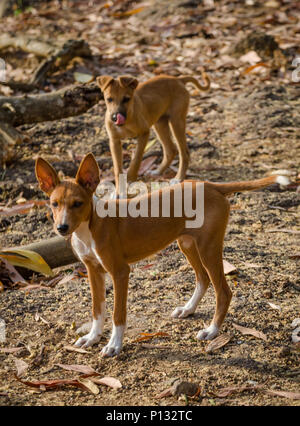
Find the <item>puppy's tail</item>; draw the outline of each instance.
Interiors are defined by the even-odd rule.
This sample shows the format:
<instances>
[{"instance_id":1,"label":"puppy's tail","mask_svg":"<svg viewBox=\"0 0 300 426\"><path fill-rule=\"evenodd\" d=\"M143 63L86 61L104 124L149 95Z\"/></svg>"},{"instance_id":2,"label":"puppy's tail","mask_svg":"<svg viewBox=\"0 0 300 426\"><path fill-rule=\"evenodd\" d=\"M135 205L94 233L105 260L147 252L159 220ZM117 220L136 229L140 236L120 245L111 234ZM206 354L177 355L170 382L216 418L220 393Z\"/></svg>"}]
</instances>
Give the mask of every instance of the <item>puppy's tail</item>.
<instances>
[{"instance_id":1,"label":"puppy's tail","mask_svg":"<svg viewBox=\"0 0 300 426\"><path fill-rule=\"evenodd\" d=\"M249 191L258 189L263 188L275 183L286 186L290 183L289 179L285 176L279 175L275 175L256 180L240 182L224 183L207 183L219 192L224 195L228 195L232 193L237 192Z\"/></svg>"},{"instance_id":2,"label":"puppy's tail","mask_svg":"<svg viewBox=\"0 0 300 426\"><path fill-rule=\"evenodd\" d=\"M203 69L201 72L202 78L205 83L205 85L201 85L196 78L195 78L191 76L185 76L179 77L177 78L185 84L187 83L191 83L195 86L200 90L205 91L209 90L210 86L210 80L206 73L205 73Z\"/></svg>"}]
</instances>

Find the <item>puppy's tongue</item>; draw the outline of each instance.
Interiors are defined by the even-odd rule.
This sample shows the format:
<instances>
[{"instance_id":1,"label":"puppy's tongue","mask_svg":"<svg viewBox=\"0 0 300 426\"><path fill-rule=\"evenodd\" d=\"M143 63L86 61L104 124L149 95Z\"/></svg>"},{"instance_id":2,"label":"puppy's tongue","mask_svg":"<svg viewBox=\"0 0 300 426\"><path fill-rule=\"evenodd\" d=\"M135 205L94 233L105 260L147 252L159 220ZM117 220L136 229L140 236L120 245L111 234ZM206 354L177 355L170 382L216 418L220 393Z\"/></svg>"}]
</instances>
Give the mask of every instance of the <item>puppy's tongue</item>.
<instances>
[{"instance_id":1,"label":"puppy's tongue","mask_svg":"<svg viewBox=\"0 0 300 426\"><path fill-rule=\"evenodd\" d=\"M125 123L125 118L122 114L118 113L117 116L116 124L119 125L121 125Z\"/></svg>"}]
</instances>

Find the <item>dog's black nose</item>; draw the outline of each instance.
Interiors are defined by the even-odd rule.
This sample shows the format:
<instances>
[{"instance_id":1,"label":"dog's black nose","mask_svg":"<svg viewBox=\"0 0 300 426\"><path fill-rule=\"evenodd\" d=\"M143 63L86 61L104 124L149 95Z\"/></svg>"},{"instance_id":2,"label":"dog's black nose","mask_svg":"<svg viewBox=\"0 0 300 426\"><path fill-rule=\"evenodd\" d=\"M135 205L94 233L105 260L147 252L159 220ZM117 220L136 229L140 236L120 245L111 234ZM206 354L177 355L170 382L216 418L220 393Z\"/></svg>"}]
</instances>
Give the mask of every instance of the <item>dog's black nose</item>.
<instances>
[{"instance_id":1,"label":"dog's black nose","mask_svg":"<svg viewBox=\"0 0 300 426\"><path fill-rule=\"evenodd\" d=\"M61 225L57 225L57 229L59 233L64 234L68 231L69 227L68 224L59 224Z\"/></svg>"},{"instance_id":2,"label":"dog's black nose","mask_svg":"<svg viewBox=\"0 0 300 426\"><path fill-rule=\"evenodd\" d=\"M111 116L112 121L115 122L117 121L117 113L113 113Z\"/></svg>"}]
</instances>

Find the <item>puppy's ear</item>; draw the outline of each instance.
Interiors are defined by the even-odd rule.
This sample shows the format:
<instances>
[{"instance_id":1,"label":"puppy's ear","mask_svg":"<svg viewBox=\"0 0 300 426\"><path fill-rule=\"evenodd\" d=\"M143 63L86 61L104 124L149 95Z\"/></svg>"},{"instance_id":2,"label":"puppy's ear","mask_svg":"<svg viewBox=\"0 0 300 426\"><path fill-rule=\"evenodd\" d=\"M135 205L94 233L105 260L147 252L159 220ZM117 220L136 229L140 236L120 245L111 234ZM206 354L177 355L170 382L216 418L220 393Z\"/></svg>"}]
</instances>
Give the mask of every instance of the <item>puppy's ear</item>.
<instances>
[{"instance_id":1,"label":"puppy's ear","mask_svg":"<svg viewBox=\"0 0 300 426\"><path fill-rule=\"evenodd\" d=\"M102 92L114 81L114 78L110 76L105 75L103 76L98 76L96 79L97 83L100 88Z\"/></svg>"},{"instance_id":2,"label":"puppy's ear","mask_svg":"<svg viewBox=\"0 0 300 426\"><path fill-rule=\"evenodd\" d=\"M56 172L52 166L45 160L40 157L36 159L35 170L36 176L39 183L40 189L44 192L49 196L50 196L52 192L55 188L60 182L60 181Z\"/></svg>"},{"instance_id":3,"label":"puppy's ear","mask_svg":"<svg viewBox=\"0 0 300 426\"><path fill-rule=\"evenodd\" d=\"M137 87L138 83L139 83L137 79L131 76L119 76L118 79L120 84L123 88L127 88L128 87L134 90Z\"/></svg>"},{"instance_id":4,"label":"puppy's ear","mask_svg":"<svg viewBox=\"0 0 300 426\"><path fill-rule=\"evenodd\" d=\"M97 163L95 158L92 153L88 153L82 160L77 173L76 178L76 182L82 186L86 189L91 191L91 193L95 191L100 181L100 171Z\"/></svg>"}]
</instances>

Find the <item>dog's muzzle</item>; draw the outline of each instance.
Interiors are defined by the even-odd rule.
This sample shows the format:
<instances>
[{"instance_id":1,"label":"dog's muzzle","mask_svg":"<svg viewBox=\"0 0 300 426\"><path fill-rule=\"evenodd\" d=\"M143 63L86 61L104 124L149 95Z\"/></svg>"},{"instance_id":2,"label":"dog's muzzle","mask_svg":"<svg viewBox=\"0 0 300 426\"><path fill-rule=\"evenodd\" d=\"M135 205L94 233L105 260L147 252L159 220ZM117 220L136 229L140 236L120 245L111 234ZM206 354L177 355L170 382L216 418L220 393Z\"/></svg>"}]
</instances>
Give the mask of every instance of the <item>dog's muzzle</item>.
<instances>
[{"instance_id":1,"label":"dog's muzzle","mask_svg":"<svg viewBox=\"0 0 300 426\"><path fill-rule=\"evenodd\" d=\"M125 124L126 118L126 116L121 113L116 113L112 114L111 118L113 122L117 125L121 125Z\"/></svg>"}]
</instances>

